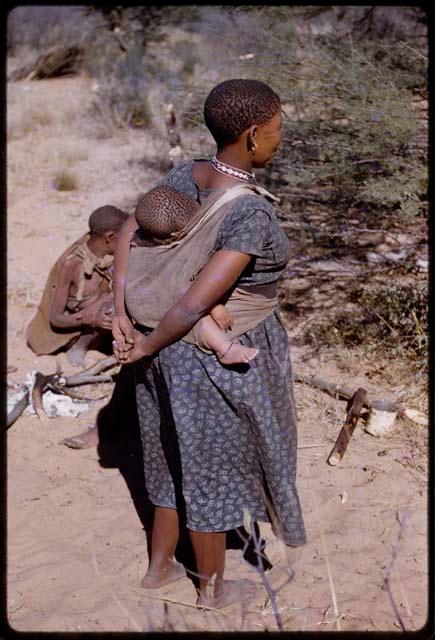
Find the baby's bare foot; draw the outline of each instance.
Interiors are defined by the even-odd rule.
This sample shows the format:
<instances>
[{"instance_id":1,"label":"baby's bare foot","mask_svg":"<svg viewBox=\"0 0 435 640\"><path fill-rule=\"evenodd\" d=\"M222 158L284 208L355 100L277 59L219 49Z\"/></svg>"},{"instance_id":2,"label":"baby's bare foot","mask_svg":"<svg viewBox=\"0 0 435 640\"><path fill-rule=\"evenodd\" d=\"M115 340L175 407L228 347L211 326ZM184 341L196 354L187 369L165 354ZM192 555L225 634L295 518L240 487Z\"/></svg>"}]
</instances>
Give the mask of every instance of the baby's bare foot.
<instances>
[{"instance_id":1,"label":"baby's bare foot","mask_svg":"<svg viewBox=\"0 0 435 640\"><path fill-rule=\"evenodd\" d=\"M201 594L199 595L196 603L198 607L209 607L219 609L235 604L239 604L251 601L255 598L257 589L255 584L253 581L244 579L235 581L231 580L224 580L218 593L213 595L207 595Z\"/></svg>"},{"instance_id":2,"label":"baby's bare foot","mask_svg":"<svg viewBox=\"0 0 435 640\"><path fill-rule=\"evenodd\" d=\"M221 356L218 355L218 358L221 363L229 365L231 364L248 363L252 360L259 354L259 350L257 349L244 346L237 342L233 342L225 353Z\"/></svg>"},{"instance_id":3,"label":"baby's bare foot","mask_svg":"<svg viewBox=\"0 0 435 640\"><path fill-rule=\"evenodd\" d=\"M163 586L180 579L186 577L186 572L183 566L176 562L171 562L166 569L158 572L150 572L149 570L140 583L142 587L148 589L156 589Z\"/></svg>"}]
</instances>

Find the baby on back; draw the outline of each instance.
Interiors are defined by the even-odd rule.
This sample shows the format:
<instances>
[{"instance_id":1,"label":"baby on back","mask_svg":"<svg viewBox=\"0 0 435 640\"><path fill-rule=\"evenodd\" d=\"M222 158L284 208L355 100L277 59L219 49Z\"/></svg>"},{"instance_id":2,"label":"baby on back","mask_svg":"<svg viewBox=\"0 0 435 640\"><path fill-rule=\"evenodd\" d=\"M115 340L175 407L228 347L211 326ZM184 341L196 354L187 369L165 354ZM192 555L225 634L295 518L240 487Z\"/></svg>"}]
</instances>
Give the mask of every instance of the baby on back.
<instances>
[{"instance_id":1,"label":"baby on back","mask_svg":"<svg viewBox=\"0 0 435 640\"><path fill-rule=\"evenodd\" d=\"M200 206L197 202L188 196L166 185L156 186L148 192L139 200L135 212L136 221L139 227L139 235L143 240L158 244L165 244L175 239L177 233L183 229L197 212ZM244 346L237 341L230 341L223 330L231 327L232 319L230 314L223 304L218 304L210 310L209 315L204 316L195 326L195 334L198 338L197 347L214 352L220 362L227 365L242 363L248 363L258 355L257 349Z\"/></svg>"}]
</instances>

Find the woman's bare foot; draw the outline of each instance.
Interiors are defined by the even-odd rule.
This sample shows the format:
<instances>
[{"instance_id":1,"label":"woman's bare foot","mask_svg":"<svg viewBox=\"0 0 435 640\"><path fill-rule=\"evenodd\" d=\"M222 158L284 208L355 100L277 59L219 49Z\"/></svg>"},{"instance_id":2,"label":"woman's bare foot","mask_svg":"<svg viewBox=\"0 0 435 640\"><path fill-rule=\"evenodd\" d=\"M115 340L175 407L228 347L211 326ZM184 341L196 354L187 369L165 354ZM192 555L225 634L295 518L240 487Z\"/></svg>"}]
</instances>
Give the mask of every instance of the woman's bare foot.
<instances>
[{"instance_id":1,"label":"woman's bare foot","mask_svg":"<svg viewBox=\"0 0 435 640\"><path fill-rule=\"evenodd\" d=\"M148 571L141 582L141 587L148 589L156 589L171 583L187 576L184 567L180 563L174 562L170 562L167 566L167 568L158 572L152 572Z\"/></svg>"},{"instance_id":2,"label":"woman's bare foot","mask_svg":"<svg viewBox=\"0 0 435 640\"><path fill-rule=\"evenodd\" d=\"M255 583L250 580L245 579L243 580L224 580L218 593L211 595L199 594L198 598L196 603L198 607L208 607L217 609L221 609L230 605L243 603L254 599L257 589Z\"/></svg>"},{"instance_id":3,"label":"woman's bare foot","mask_svg":"<svg viewBox=\"0 0 435 640\"><path fill-rule=\"evenodd\" d=\"M93 427L84 432L68 438L66 438L60 441L60 444L63 444L68 447L74 449L83 449L97 446L99 442L98 426L93 426Z\"/></svg>"},{"instance_id":4,"label":"woman's bare foot","mask_svg":"<svg viewBox=\"0 0 435 640\"><path fill-rule=\"evenodd\" d=\"M229 347L226 352L222 355L217 354L218 360L223 364L229 365L231 364L248 363L252 360L259 354L259 350L257 349L244 346L237 342L233 342Z\"/></svg>"}]
</instances>

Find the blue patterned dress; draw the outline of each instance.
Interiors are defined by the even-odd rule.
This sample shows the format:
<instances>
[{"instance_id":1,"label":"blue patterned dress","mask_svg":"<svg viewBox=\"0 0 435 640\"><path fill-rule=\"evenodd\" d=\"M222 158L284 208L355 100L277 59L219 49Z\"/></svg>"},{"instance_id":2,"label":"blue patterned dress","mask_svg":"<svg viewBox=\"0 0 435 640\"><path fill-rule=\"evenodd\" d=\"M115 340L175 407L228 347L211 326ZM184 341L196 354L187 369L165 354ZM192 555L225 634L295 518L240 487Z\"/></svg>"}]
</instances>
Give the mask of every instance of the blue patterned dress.
<instances>
[{"instance_id":1,"label":"blue patterned dress","mask_svg":"<svg viewBox=\"0 0 435 640\"><path fill-rule=\"evenodd\" d=\"M297 430L291 364L286 333L277 310L254 329L239 338L242 344L257 347L260 351L254 365L222 366L214 355L205 353L193 345L181 340L163 349L146 370L140 361L135 364L137 404L143 449L146 485L151 502L157 506L176 508L188 529L196 531L211 532L226 531L242 525L247 510L253 520L270 521L266 505L273 507L272 524L275 532L287 545L298 546L305 543L306 537L296 485ZM214 250L228 249L255 256L236 283L244 287L275 282L281 275L289 258L289 242L277 221L273 208L265 198L254 194L238 198L220 227ZM173 168L160 183L170 185L201 202L210 193L199 191L192 177L193 160Z\"/></svg>"}]
</instances>

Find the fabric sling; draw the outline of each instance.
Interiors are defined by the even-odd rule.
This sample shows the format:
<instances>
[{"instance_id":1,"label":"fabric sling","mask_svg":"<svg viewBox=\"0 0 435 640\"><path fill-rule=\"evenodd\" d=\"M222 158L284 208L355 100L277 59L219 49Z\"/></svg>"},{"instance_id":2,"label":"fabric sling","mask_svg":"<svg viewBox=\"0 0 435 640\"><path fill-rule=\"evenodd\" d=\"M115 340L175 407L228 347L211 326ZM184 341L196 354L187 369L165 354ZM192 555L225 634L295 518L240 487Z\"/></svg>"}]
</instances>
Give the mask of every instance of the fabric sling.
<instances>
[{"instance_id":1,"label":"fabric sling","mask_svg":"<svg viewBox=\"0 0 435 640\"><path fill-rule=\"evenodd\" d=\"M256 185L241 184L224 190L220 189L212 193L200 207L188 224L165 241L158 241L142 237L140 232L136 233L131 244L125 292L125 301L128 312L135 322L146 327L155 328L163 316L184 294L188 290L196 276L211 257L220 226L236 198L254 194L261 195L276 202L277 198L264 189ZM278 303L276 295L271 298L249 292L245 289L235 288L225 306L233 316L233 329L225 334L229 339L233 339L254 328L274 311ZM182 339L203 348L200 337L200 328L198 323Z\"/></svg>"}]
</instances>

